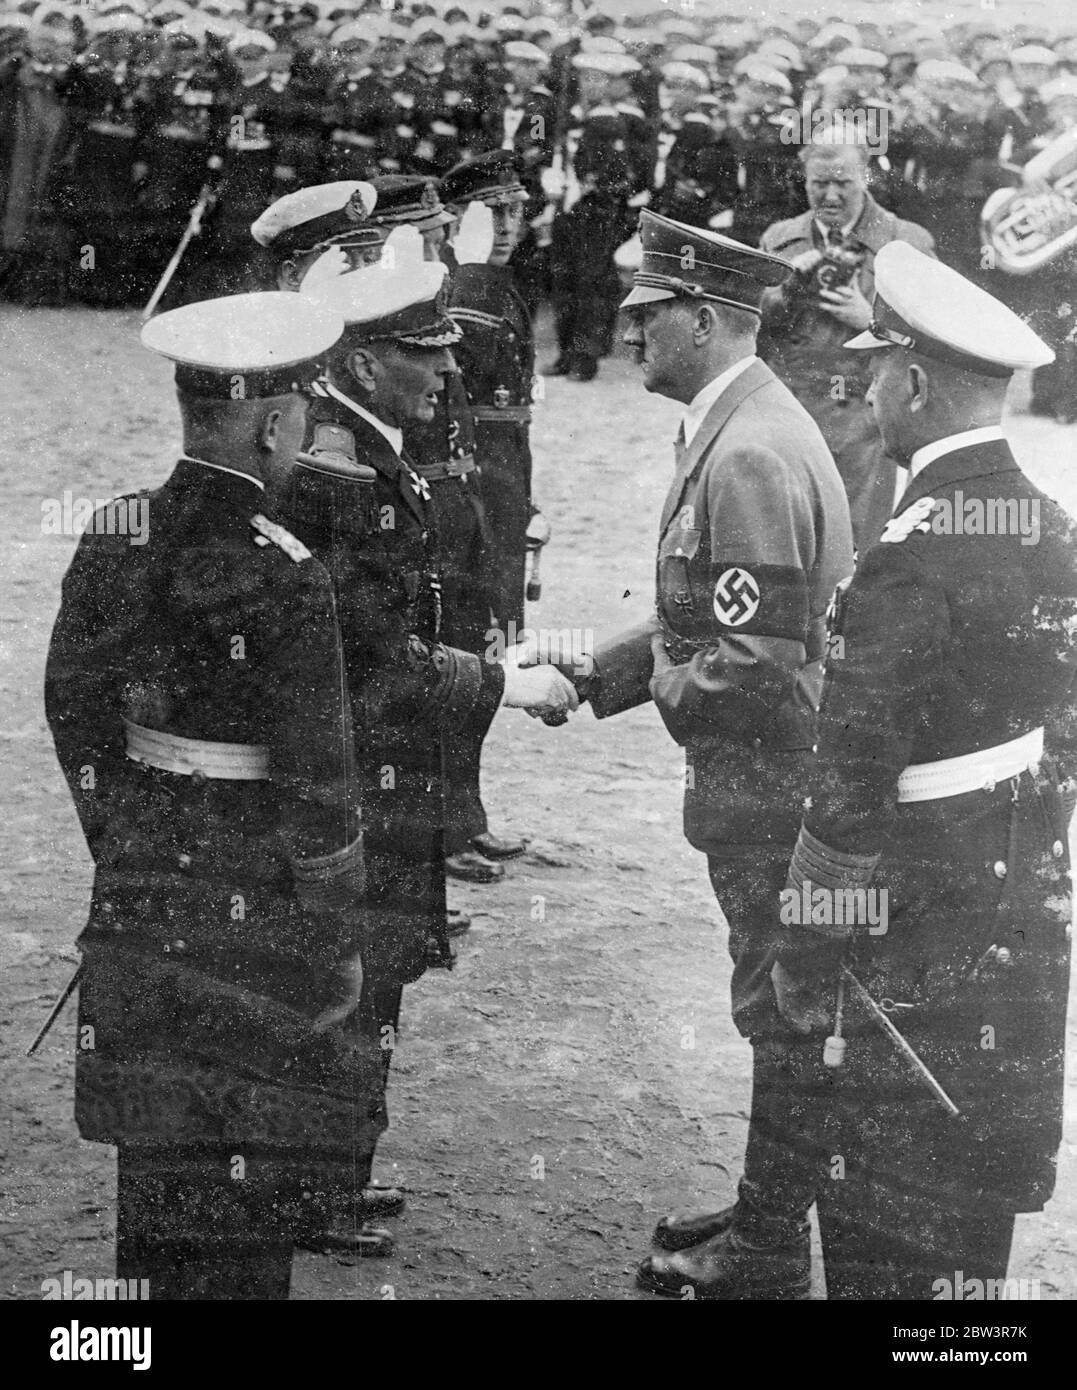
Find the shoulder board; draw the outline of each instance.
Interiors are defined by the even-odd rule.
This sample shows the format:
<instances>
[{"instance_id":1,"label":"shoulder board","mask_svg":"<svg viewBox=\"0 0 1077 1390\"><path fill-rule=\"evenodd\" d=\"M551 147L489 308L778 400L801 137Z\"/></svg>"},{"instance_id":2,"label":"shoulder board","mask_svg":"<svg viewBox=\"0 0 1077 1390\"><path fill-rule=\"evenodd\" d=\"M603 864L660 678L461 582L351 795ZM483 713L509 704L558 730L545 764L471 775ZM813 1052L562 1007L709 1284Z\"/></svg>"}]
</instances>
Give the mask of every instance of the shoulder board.
<instances>
[{"instance_id":1,"label":"shoulder board","mask_svg":"<svg viewBox=\"0 0 1077 1390\"><path fill-rule=\"evenodd\" d=\"M506 320L501 317L486 313L477 309L460 306L449 306L449 317L458 324L467 323L486 328L497 330L506 326Z\"/></svg>"},{"instance_id":2,"label":"shoulder board","mask_svg":"<svg viewBox=\"0 0 1077 1390\"><path fill-rule=\"evenodd\" d=\"M644 113L641 107L637 104L630 102L620 102L616 104L616 110L623 114L635 117L639 119L645 119Z\"/></svg>"},{"instance_id":3,"label":"shoulder board","mask_svg":"<svg viewBox=\"0 0 1077 1390\"><path fill-rule=\"evenodd\" d=\"M700 124L710 127L710 122L707 116L700 112L688 112L683 119L685 124Z\"/></svg>"},{"instance_id":4,"label":"shoulder board","mask_svg":"<svg viewBox=\"0 0 1077 1390\"><path fill-rule=\"evenodd\" d=\"M256 514L249 518L251 527L259 534L255 537L255 543L263 545L270 543L275 544L289 556L296 563L311 559L312 555L305 545L281 525L270 520L262 514Z\"/></svg>"},{"instance_id":5,"label":"shoulder board","mask_svg":"<svg viewBox=\"0 0 1077 1390\"><path fill-rule=\"evenodd\" d=\"M549 88L541 84L537 84L529 89L529 94L534 95L538 95L544 97L552 97L553 93Z\"/></svg>"},{"instance_id":6,"label":"shoulder board","mask_svg":"<svg viewBox=\"0 0 1077 1390\"><path fill-rule=\"evenodd\" d=\"M931 529L930 514L937 501L932 497L924 497L917 500L903 512L889 521L879 539L879 544L903 542L913 531L927 532Z\"/></svg>"}]
</instances>

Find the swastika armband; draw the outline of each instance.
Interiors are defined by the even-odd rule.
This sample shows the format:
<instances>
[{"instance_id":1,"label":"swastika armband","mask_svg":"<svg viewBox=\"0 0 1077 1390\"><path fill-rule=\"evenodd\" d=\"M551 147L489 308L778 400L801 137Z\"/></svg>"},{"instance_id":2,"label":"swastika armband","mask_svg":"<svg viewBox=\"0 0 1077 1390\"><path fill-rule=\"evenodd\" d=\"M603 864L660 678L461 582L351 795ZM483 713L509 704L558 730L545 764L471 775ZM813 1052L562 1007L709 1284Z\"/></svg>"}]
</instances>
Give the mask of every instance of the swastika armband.
<instances>
[{"instance_id":1,"label":"swastika armband","mask_svg":"<svg viewBox=\"0 0 1077 1390\"><path fill-rule=\"evenodd\" d=\"M723 557L713 560L711 602L713 616L721 628L746 634L763 635L803 642L808 622L808 601L807 576L800 568L769 565Z\"/></svg>"}]
</instances>

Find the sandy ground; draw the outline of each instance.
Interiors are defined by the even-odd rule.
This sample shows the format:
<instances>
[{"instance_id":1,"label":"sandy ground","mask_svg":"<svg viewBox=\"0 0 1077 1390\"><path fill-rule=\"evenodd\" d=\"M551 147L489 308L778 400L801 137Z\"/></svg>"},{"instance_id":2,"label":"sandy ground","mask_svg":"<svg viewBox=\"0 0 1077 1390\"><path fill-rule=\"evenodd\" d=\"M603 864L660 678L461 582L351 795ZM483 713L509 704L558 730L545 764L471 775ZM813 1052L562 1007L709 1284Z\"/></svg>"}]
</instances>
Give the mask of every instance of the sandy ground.
<instances>
[{"instance_id":1,"label":"sandy ground","mask_svg":"<svg viewBox=\"0 0 1077 1390\"><path fill-rule=\"evenodd\" d=\"M297 1258L293 1296L304 1299L642 1299L630 1277L655 1218L674 1205L727 1201L739 1170L748 1106L749 1050L729 1023L725 928L710 892L703 859L681 838L681 755L650 707L599 726L588 711L558 731L511 710L498 718L488 748L485 786L493 824L530 835L530 850L499 886L454 890L476 920L451 977L436 971L406 992L404 1026L390 1089L391 1128L380 1151L379 1174L410 1189L395 1258L352 1265L308 1254ZM41 534L42 498L104 497L165 478L178 451L178 422L166 366L139 348L134 314L22 310L0 309L4 385L0 565L5 591L0 672L7 804L0 818L4 1086L1 1289L7 1298L38 1298L42 1280L69 1268L77 1278L111 1273L113 1151L80 1141L72 1120L73 1009L31 1061L22 1054L77 958L71 944L84 923L91 866L48 738L41 695L45 650L73 538ZM533 624L609 631L644 614L650 601L654 529L669 470L677 408L642 392L627 361L612 360L592 385L550 380L535 424L536 494L555 528ZM1042 1297L1072 1299L1077 1291L1077 1112L1072 1083L1058 1194L1043 1214L1021 1217L1010 1275L1040 1279ZM1015 413L1010 425L1019 456L1036 480L1077 512L1076 431Z\"/></svg>"}]
</instances>

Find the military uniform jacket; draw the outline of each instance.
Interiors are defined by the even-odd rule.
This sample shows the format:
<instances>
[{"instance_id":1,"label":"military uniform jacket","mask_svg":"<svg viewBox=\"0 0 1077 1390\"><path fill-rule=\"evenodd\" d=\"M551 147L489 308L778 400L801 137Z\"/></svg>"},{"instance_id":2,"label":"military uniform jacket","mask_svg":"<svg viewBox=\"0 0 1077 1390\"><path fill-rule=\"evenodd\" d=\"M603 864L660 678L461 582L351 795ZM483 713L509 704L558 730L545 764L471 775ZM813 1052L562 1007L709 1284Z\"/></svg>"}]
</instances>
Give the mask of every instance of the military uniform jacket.
<instances>
[{"instance_id":1,"label":"military uniform jacket","mask_svg":"<svg viewBox=\"0 0 1077 1390\"><path fill-rule=\"evenodd\" d=\"M1051 1192L1060 1133L1063 1052L1069 968L1070 895L1064 817L1059 811L1058 776L1077 767L1074 691L1077 668L1077 533L1071 518L1024 477L1004 440L966 446L933 460L911 481L880 544L866 554L839 606L820 724L819 751L804 828L830 850L876 862L873 887L888 893L888 922L883 933L790 930L786 952L851 950L855 972L876 999L888 997L902 1003L900 1026L964 1114L953 1122L908 1077L884 1042L850 1045L849 1083L890 1104L890 1120L879 1115L879 1142L894 1144L907 1129L913 1148L938 1157L933 1183L950 1179L1012 1210L1036 1210ZM896 787L903 768L995 747L1043 725L1048 756L1038 776L984 783L984 790L899 804ZM1013 519L1006 534L985 534L985 518L997 504ZM846 1019L850 1032L875 1032L853 1006Z\"/></svg>"},{"instance_id":2,"label":"military uniform jacket","mask_svg":"<svg viewBox=\"0 0 1077 1390\"><path fill-rule=\"evenodd\" d=\"M529 441L531 397L534 368L534 344L530 315L514 284L511 268L468 264L459 268L452 280L449 311L464 336L454 349L475 418L475 455L482 471L481 490L493 558L491 592L495 620L507 628L509 622L523 625L525 531L532 511L532 461Z\"/></svg>"},{"instance_id":3,"label":"military uniform jacket","mask_svg":"<svg viewBox=\"0 0 1077 1390\"><path fill-rule=\"evenodd\" d=\"M495 709L504 690L502 668L439 641L442 599L428 483L349 400L325 393L312 401L307 449L283 506L289 525L323 559L334 578L355 724L363 748L359 765L369 857L428 863L440 859L442 834L440 734L443 728L461 722L476 705ZM330 471L311 450L347 455L376 473L371 481L358 480L355 469Z\"/></svg>"},{"instance_id":4,"label":"military uniform jacket","mask_svg":"<svg viewBox=\"0 0 1077 1390\"><path fill-rule=\"evenodd\" d=\"M718 855L742 844L793 843L822 680L827 609L836 587L853 569L848 507L835 465L815 424L765 364L755 361L722 392L679 460L660 520L654 618L598 648L588 697L600 719L653 698L672 737L687 750L685 832L692 845ZM651 655L657 636L664 656Z\"/></svg>"},{"instance_id":5,"label":"military uniform jacket","mask_svg":"<svg viewBox=\"0 0 1077 1390\"><path fill-rule=\"evenodd\" d=\"M297 541L263 515L264 495L250 479L184 460L158 491L111 504L82 539L67 575L48 657L45 694L47 718L96 870L91 911L84 933L76 1112L82 1137L111 1143L134 1140L316 1146L323 1126L354 1123L357 1098L375 1081L380 1061L334 1031L314 1033L310 1020L337 997L328 976L363 938L362 856L348 708L331 586L326 572ZM172 735L261 753L269 775L249 780L166 770L128 757L132 730L125 720L144 731L143 740ZM132 546L115 522L138 500L149 523L147 543Z\"/></svg>"}]
</instances>

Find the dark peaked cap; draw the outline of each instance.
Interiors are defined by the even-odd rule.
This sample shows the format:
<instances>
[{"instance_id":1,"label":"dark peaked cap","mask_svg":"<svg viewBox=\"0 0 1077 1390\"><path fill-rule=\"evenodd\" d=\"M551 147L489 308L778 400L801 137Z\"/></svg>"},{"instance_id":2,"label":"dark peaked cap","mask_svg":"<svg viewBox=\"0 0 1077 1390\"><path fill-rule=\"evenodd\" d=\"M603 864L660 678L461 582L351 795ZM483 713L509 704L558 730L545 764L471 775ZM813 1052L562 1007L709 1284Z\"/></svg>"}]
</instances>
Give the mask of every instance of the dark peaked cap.
<instances>
[{"instance_id":1,"label":"dark peaked cap","mask_svg":"<svg viewBox=\"0 0 1077 1390\"><path fill-rule=\"evenodd\" d=\"M620 307L625 308L681 297L723 303L759 314L763 290L782 284L793 268L788 261L752 248L712 231L679 222L644 209L640 215L639 226L643 250L642 264L633 277L633 289Z\"/></svg>"}]
</instances>

